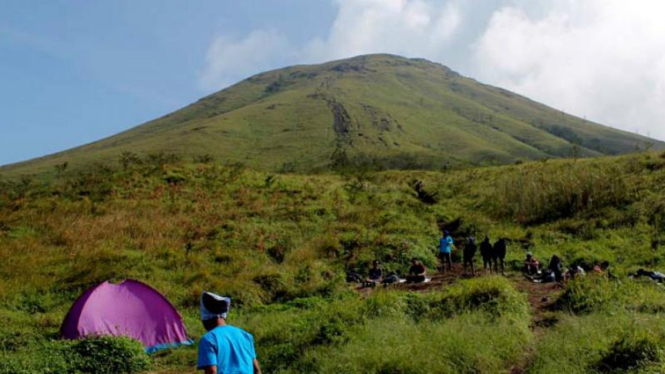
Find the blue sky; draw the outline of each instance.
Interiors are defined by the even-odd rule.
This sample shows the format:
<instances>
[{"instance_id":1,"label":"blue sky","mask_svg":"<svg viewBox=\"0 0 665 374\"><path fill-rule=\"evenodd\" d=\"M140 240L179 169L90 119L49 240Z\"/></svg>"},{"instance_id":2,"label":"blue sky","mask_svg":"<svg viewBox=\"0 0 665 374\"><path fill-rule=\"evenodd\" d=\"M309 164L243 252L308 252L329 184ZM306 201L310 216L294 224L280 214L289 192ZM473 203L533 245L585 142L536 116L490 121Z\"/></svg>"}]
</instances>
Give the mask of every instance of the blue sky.
<instances>
[{"instance_id":1,"label":"blue sky","mask_svg":"<svg viewBox=\"0 0 665 374\"><path fill-rule=\"evenodd\" d=\"M442 63L466 75L525 94L550 106L619 128L665 139L665 24L659 18L665 11L665 3L653 0L590 0L582 1L554 0L267 0L68 0L1 0L0 5L0 165L40 156L103 138L168 113L254 73L295 63L314 63L366 53L384 52L425 58Z\"/></svg>"},{"instance_id":2,"label":"blue sky","mask_svg":"<svg viewBox=\"0 0 665 374\"><path fill-rule=\"evenodd\" d=\"M199 85L199 75L205 67L206 52L215 37L222 34L241 37L252 30L269 25L291 35L296 41L304 24L310 34L323 33L332 21L329 3L304 0L180 1L91 0L81 1L50 0L46 1L4 0L0 3L0 165L51 153L105 137L168 113L192 102L215 90ZM310 21L293 23L293 17ZM228 79L241 79L239 75Z\"/></svg>"}]
</instances>

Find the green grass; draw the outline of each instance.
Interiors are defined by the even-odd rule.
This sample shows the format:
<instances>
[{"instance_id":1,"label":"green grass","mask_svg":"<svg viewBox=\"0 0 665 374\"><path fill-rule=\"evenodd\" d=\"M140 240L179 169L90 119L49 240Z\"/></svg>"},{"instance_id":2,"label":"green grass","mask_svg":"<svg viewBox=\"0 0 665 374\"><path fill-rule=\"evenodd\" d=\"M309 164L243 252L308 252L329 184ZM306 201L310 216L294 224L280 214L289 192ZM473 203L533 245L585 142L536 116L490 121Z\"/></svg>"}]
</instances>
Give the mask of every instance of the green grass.
<instances>
[{"instance_id":1,"label":"green grass","mask_svg":"<svg viewBox=\"0 0 665 374\"><path fill-rule=\"evenodd\" d=\"M291 67L259 74L175 112L112 137L57 154L23 163L6 166L1 171L15 178L21 175L51 173L58 164L78 168L120 159L125 151L142 155L163 152L174 153L188 160L205 155L230 163L242 163L257 169L272 171L280 170L306 172L328 170L336 154L343 152L351 161L359 159L374 168L393 169L441 169L449 166L506 164L519 161L566 157L582 157L629 153L652 146L654 150L665 148L664 143L595 124L534 102L515 94L461 76L438 64L419 59L410 59L387 55L371 55L317 65Z\"/></svg>"},{"instance_id":2,"label":"green grass","mask_svg":"<svg viewBox=\"0 0 665 374\"><path fill-rule=\"evenodd\" d=\"M82 171L68 169L51 178L0 182L0 346L0 361L5 371L41 372L45 363L80 366L85 359L70 355L69 345L58 340L58 329L69 307L83 290L101 281L134 278L148 283L166 295L183 315L190 336L197 340L205 332L197 318L199 297L202 289L218 291L234 298L229 322L254 333L259 357L267 372L298 373L316 372L421 373L439 372L500 373L519 368L531 373L611 371L658 372L663 364L661 348L665 337L661 315L665 307L665 291L661 286L625 277L640 267L658 270L665 268L665 157L655 152L619 157L539 162L508 166L436 171L348 172L338 175L273 174L204 160L193 164L161 155ZM344 284L345 270L366 273L372 260L381 259L387 270L405 273L412 257L421 258L431 269L434 265L439 226L454 223L457 243L468 235L509 238L508 271L516 271L527 250L543 261L558 253L566 264L610 261L616 281L593 277L568 285L557 301L560 310L550 312L557 323L536 333L529 328L533 315L526 298L509 279L494 277L467 280L423 294L382 289L363 297ZM164 352L150 358L153 372L174 373L192 370L196 359L196 346ZM422 180L426 191L437 195L435 204L421 202L412 187L414 180Z\"/></svg>"}]
</instances>

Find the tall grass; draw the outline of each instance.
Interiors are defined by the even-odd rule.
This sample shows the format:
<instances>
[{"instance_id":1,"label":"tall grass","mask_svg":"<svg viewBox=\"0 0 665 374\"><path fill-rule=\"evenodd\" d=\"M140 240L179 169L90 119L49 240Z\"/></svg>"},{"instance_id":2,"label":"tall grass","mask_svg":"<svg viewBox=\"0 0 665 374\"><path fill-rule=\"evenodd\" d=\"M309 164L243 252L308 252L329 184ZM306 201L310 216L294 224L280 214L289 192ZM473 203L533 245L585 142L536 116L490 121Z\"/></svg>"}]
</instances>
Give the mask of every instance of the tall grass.
<instances>
[{"instance_id":1,"label":"tall grass","mask_svg":"<svg viewBox=\"0 0 665 374\"><path fill-rule=\"evenodd\" d=\"M343 282L346 270L366 274L373 259L380 259L387 271L407 272L411 257L421 258L431 269L435 266L439 225L458 222L454 235L458 243L469 235L511 238L508 262L519 265L527 249L542 259L559 253L567 263L609 260L619 278L639 267L663 269L665 255L656 244L660 210L665 192L665 170L659 157L643 156L591 161L561 161L514 166L437 172L400 172L364 173L357 176L264 174L236 165L167 163L156 159L153 164L129 163L121 169L92 169L79 175L65 171L57 179L3 183L0 187L0 334L1 356L19 366L33 353L47 361L46 347L51 347L67 309L84 289L103 280L141 279L165 294L182 313L191 336L198 339L204 332L197 318L198 297L204 288L233 297L231 321L255 334L259 356L267 372L505 372L524 359L524 352L533 352L533 336L528 327L532 315L524 297L503 277L488 277L466 281L425 294L376 290L371 297L361 298ZM572 283L560 300L562 321L625 313L647 314L650 319L665 310L663 291L653 283L637 284L624 278L620 283L591 278L585 283ZM594 370L612 349L617 357L652 345L641 337L623 337L628 325L619 323L600 353L579 359ZM157 370L176 373L189 370L195 362L196 347L163 353L155 358ZM437 204L422 204L410 186L414 180L423 181L426 191L437 194ZM534 367L545 367L546 356L540 355ZM567 335L553 334L550 339L565 339ZM412 366L410 356L422 364Z\"/></svg>"},{"instance_id":2,"label":"tall grass","mask_svg":"<svg viewBox=\"0 0 665 374\"><path fill-rule=\"evenodd\" d=\"M622 207L638 198L638 189L629 180L624 167L611 164L600 164L585 162L567 162L556 167L540 168L533 165L524 166L514 173L510 173L498 179L496 193L490 196L490 203L497 214L503 217L510 218L521 224L533 224L553 221L583 213L594 212L606 207Z\"/></svg>"}]
</instances>

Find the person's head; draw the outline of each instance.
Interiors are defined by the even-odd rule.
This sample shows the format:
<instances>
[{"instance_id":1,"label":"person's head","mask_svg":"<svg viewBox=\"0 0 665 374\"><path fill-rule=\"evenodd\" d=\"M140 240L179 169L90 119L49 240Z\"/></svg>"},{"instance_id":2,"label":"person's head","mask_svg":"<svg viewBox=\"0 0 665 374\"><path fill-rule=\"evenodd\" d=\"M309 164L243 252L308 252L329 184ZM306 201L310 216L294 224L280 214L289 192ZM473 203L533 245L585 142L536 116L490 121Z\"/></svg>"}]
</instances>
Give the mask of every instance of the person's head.
<instances>
[{"instance_id":1,"label":"person's head","mask_svg":"<svg viewBox=\"0 0 665 374\"><path fill-rule=\"evenodd\" d=\"M489 243L490 241L490 240L489 236L486 236L484 240L485 243Z\"/></svg>"},{"instance_id":2,"label":"person's head","mask_svg":"<svg viewBox=\"0 0 665 374\"><path fill-rule=\"evenodd\" d=\"M450 236L450 231L446 230L444 230L444 237L446 237Z\"/></svg>"},{"instance_id":3,"label":"person's head","mask_svg":"<svg viewBox=\"0 0 665 374\"><path fill-rule=\"evenodd\" d=\"M607 270L610 266L610 265L609 261L603 261L602 263L601 261L600 268L603 270Z\"/></svg>"},{"instance_id":4,"label":"person's head","mask_svg":"<svg viewBox=\"0 0 665 374\"><path fill-rule=\"evenodd\" d=\"M475 237L469 237L468 240L470 244L475 244L476 242L476 241Z\"/></svg>"},{"instance_id":5,"label":"person's head","mask_svg":"<svg viewBox=\"0 0 665 374\"><path fill-rule=\"evenodd\" d=\"M376 268L380 267L381 263L380 261L376 260L374 260L373 263L373 267Z\"/></svg>"},{"instance_id":6,"label":"person's head","mask_svg":"<svg viewBox=\"0 0 665 374\"><path fill-rule=\"evenodd\" d=\"M203 292L200 303L201 309L201 319L205 329L209 331L220 325L224 325L225 323L230 306L230 298L221 296L208 292Z\"/></svg>"},{"instance_id":7,"label":"person's head","mask_svg":"<svg viewBox=\"0 0 665 374\"><path fill-rule=\"evenodd\" d=\"M532 259L533 255L531 252L527 252L526 255L526 259L528 260Z\"/></svg>"},{"instance_id":8,"label":"person's head","mask_svg":"<svg viewBox=\"0 0 665 374\"><path fill-rule=\"evenodd\" d=\"M417 258L412 258L412 263L415 267L416 266L420 265L420 260Z\"/></svg>"}]
</instances>

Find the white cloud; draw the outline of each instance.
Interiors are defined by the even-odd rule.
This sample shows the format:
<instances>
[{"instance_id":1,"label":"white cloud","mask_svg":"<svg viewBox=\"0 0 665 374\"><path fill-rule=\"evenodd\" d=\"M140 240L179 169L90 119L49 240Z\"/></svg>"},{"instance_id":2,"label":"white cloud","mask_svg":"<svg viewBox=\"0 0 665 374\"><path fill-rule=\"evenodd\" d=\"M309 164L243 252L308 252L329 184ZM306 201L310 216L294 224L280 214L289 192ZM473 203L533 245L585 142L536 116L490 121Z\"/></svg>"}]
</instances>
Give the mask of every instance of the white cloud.
<instances>
[{"instance_id":1,"label":"white cloud","mask_svg":"<svg viewBox=\"0 0 665 374\"><path fill-rule=\"evenodd\" d=\"M478 78L518 92L557 108L629 131L636 131L665 139L665 27L661 19L665 6L662 1L642 0L625 1L621 0L539 0L541 14L534 16L517 4L498 9L493 15L484 33L476 44L475 59Z\"/></svg>"},{"instance_id":2,"label":"white cloud","mask_svg":"<svg viewBox=\"0 0 665 374\"><path fill-rule=\"evenodd\" d=\"M299 63L313 63L370 53L389 53L441 60L445 46L452 39L459 28L461 19L457 0L335 0L338 11L337 17L326 39L312 39L305 45L293 46L286 37L274 30L257 30L240 39L233 39L223 35L213 41L207 53L205 68L200 77L200 85L207 90L223 88L239 80L264 70Z\"/></svg>"},{"instance_id":3,"label":"white cloud","mask_svg":"<svg viewBox=\"0 0 665 374\"><path fill-rule=\"evenodd\" d=\"M292 58L292 48L287 38L277 31L273 30L256 30L239 41L226 36L221 36L214 39L209 48L206 57L206 65L199 79L201 87L207 90L223 88L251 75L289 63Z\"/></svg>"},{"instance_id":4,"label":"white cloud","mask_svg":"<svg viewBox=\"0 0 665 374\"><path fill-rule=\"evenodd\" d=\"M336 0L339 12L327 38L323 40L314 40L307 48L306 55L310 60L321 61L371 53L390 53L409 56L440 59L446 47L456 34L461 24L461 17L458 1L396 0Z\"/></svg>"}]
</instances>

